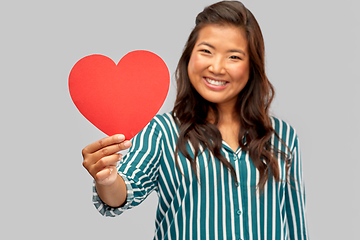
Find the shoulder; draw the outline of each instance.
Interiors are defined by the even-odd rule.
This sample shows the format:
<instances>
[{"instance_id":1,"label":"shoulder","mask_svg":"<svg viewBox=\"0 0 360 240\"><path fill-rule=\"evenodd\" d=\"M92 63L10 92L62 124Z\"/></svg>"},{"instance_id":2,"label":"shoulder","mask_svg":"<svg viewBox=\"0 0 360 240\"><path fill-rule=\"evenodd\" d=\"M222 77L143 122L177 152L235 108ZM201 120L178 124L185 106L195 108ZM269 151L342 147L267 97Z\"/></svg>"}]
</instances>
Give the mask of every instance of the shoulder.
<instances>
[{"instance_id":1,"label":"shoulder","mask_svg":"<svg viewBox=\"0 0 360 240\"><path fill-rule=\"evenodd\" d=\"M296 143L297 145L297 134L296 129L287 122L283 120L273 116L270 116L270 118L271 124L277 136L275 137L277 138L281 138L279 139L286 143L287 146L291 149L293 148Z\"/></svg>"},{"instance_id":2,"label":"shoulder","mask_svg":"<svg viewBox=\"0 0 360 240\"><path fill-rule=\"evenodd\" d=\"M172 112L168 112L168 113L159 114L155 115L155 116L152 120L152 122L162 123L164 124L168 124L172 122L174 122L175 124L175 122L171 113Z\"/></svg>"},{"instance_id":3,"label":"shoulder","mask_svg":"<svg viewBox=\"0 0 360 240\"><path fill-rule=\"evenodd\" d=\"M156 142L160 141L163 137L164 133L164 128L163 126L166 121L167 116L164 114L162 115L158 115L154 116L150 122L148 122L140 132L136 134L132 140L133 146L141 146L145 143Z\"/></svg>"},{"instance_id":4,"label":"shoulder","mask_svg":"<svg viewBox=\"0 0 360 240\"><path fill-rule=\"evenodd\" d=\"M169 128L171 128L176 125L175 121L171 113L165 113L163 114L159 114L155 115L153 119L150 121L149 125L155 127L159 129L166 130Z\"/></svg>"},{"instance_id":5,"label":"shoulder","mask_svg":"<svg viewBox=\"0 0 360 240\"><path fill-rule=\"evenodd\" d=\"M156 131L161 132L166 135L171 134L175 132L178 132L178 127L171 113L166 113L162 114L159 114L155 115L148 125L147 128L155 129Z\"/></svg>"},{"instance_id":6,"label":"shoulder","mask_svg":"<svg viewBox=\"0 0 360 240\"><path fill-rule=\"evenodd\" d=\"M151 121L137 134L136 133L135 139L140 139L140 140L145 138L147 139L151 137L152 138L156 137L157 138L162 138L163 135L167 135L174 131L177 127L171 113L166 113L164 114L159 114L155 115Z\"/></svg>"},{"instance_id":7,"label":"shoulder","mask_svg":"<svg viewBox=\"0 0 360 240\"><path fill-rule=\"evenodd\" d=\"M158 134L161 138L166 144L170 144L169 147L172 146L176 145L177 139L179 133L179 129L174 118L173 117L171 111L170 113L158 114L153 118L149 124L154 131L158 133Z\"/></svg>"}]
</instances>

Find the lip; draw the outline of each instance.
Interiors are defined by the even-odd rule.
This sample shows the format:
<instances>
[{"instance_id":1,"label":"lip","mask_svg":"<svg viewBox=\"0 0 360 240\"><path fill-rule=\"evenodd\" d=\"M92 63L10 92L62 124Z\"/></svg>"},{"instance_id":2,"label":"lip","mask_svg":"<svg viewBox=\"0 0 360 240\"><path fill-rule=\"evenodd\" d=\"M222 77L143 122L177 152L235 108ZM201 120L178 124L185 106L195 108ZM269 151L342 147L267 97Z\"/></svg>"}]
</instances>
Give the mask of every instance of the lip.
<instances>
[{"instance_id":1,"label":"lip","mask_svg":"<svg viewBox=\"0 0 360 240\"><path fill-rule=\"evenodd\" d=\"M214 85L210 83L206 80L206 78L211 79L218 81L223 81L225 80L221 80L209 77L203 77L203 80L206 86L210 89L215 91L219 91L224 89L228 86L229 82L225 81L226 83L226 84L222 86Z\"/></svg>"}]
</instances>

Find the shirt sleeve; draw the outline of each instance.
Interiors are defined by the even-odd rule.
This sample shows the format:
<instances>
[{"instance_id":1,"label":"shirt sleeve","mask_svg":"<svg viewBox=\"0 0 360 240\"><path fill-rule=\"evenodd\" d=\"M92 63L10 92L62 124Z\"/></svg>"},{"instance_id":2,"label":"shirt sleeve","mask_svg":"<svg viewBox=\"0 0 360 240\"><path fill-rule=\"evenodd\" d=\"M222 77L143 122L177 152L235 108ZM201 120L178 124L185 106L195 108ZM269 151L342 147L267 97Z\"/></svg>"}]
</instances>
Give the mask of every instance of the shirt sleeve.
<instances>
[{"instance_id":1,"label":"shirt sleeve","mask_svg":"<svg viewBox=\"0 0 360 240\"><path fill-rule=\"evenodd\" d=\"M286 205L286 209L287 221L289 232L289 236L291 240L296 239L301 240L305 240L309 239L306 221L305 210L305 187L303 179L302 160L301 162L300 146L298 137L295 134L295 139L292 147L291 148L292 156L292 160L291 165L288 171L288 178L287 185L285 189Z\"/></svg>"},{"instance_id":2,"label":"shirt sleeve","mask_svg":"<svg viewBox=\"0 0 360 240\"><path fill-rule=\"evenodd\" d=\"M159 163L162 156L161 144L162 134L158 124L153 119L148 125L131 140L132 145L128 152L118 166L118 174L123 178L127 188L127 199L124 205L118 208L110 207L101 200L96 191L95 183L93 187L93 202L96 208L102 215L112 217L118 216L126 210L134 207L138 205L147 198L151 192L157 189L158 171Z\"/></svg>"}]
</instances>

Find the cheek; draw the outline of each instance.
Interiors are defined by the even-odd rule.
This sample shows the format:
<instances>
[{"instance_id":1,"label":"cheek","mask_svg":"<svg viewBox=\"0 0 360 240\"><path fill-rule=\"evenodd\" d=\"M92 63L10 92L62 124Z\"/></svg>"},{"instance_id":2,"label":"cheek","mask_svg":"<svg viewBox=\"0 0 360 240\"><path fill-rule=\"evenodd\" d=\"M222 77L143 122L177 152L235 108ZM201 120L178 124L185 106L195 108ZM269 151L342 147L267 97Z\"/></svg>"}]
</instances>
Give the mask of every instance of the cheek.
<instances>
[{"instance_id":1,"label":"cheek","mask_svg":"<svg viewBox=\"0 0 360 240\"><path fill-rule=\"evenodd\" d=\"M199 72L203 69L203 65L204 65L200 58L195 54L193 54L190 59L188 66L188 71L190 75L190 72L194 74Z\"/></svg>"},{"instance_id":2,"label":"cheek","mask_svg":"<svg viewBox=\"0 0 360 240\"><path fill-rule=\"evenodd\" d=\"M249 66L247 65L242 65L235 68L231 69L231 74L233 78L238 79L242 81L246 81L247 82L249 78Z\"/></svg>"}]
</instances>

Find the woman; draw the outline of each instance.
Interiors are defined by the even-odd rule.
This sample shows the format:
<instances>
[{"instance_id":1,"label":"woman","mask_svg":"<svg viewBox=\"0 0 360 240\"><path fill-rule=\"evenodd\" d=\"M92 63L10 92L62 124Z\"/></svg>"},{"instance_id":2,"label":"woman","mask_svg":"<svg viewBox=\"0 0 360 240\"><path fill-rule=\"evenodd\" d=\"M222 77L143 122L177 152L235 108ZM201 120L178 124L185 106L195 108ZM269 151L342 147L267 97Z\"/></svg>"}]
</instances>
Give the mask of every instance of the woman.
<instances>
[{"instance_id":1,"label":"woman","mask_svg":"<svg viewBox=\"0 0 360 240\"><path fill-rule=\"evenodd\" d=\"M269 115L268 110L273 97L273 89L265 74L263 38L258 24L252 13L239 2L233 1L224 1L212 5L204 9L196 18L196 25L189 37L176 71L177 85L177 98L172 113L157 116L129 143L122 134L108 137L89 145L83 149L84 166L94 178L94 204L101 214L108 216L114 216L141 203L154 189L159 196L159 200L155 223L155 239L308 239L304 207L305 203L299 144L295 130L286 123ZM124 158L117 152L129 148L128 153ZM117 169L117 161L121 161Z\"/></svg>"}]
</instances>

